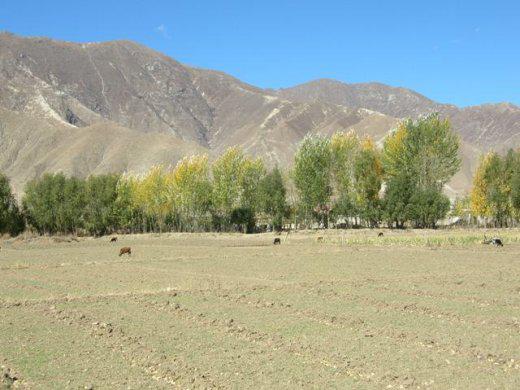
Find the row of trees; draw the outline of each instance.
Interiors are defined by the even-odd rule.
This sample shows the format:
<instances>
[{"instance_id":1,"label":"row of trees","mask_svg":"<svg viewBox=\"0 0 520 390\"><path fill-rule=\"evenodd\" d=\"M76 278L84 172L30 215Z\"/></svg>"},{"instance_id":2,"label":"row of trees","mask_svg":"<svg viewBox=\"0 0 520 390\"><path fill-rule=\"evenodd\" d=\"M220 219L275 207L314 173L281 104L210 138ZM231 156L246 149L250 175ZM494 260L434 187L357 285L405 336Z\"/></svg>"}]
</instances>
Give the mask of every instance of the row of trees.
<instances>
[{"instance_id":1,"label":"row of trees","mask_svg":"<svg viewBox=\"0 0 520 390\"><path fill-rule=\"evenodd\" d=\"M29 225L41 233L68 233L83 230L91 234L98 235L117 230L120 226L121 214L122 209L117 208L117 188L120 177L116 175L107 175L91 176L86 179L68 178L61 174L45 174L42 178L29 182L25 189L25 195L22 201L23 210Z\"/></svg>"},{"instance_id":2,"label":"row of trees","mask_svg":"<svg viewBox=\"0 0 520 390\"><path fill-rule=\"evenodd\" d=\"M278 168L269 171L261 160L249 157L238 148L231 148L211 163L206 156L195 156L181 160L174 168L153 167L145 175L98 175L83 179L66 177L62 174L48 174L27 184L22 202L22 213L17 207L6 179L0 182L10 195L0 195L7 203L0 211L3 221L10 221L8 228L0 225L1 230L15 233L23 228L24 220L40 233L63 233L84 231L95 236L115 232L238 230L252 232L260 224L268 224L278 230L287 222L309 227L317 223L325 227L332 223L348 226L377 226L384 222L393 227L432 227L447 214L451 203L441 190L459 168L458 139L451 131L448 122L437 115L431 115L416 121L405 121L378 147L371 138L360 139L353 133L336 133L330 138L309 135L303 140L296 154L292 170L284 176Z\"/></svg>"},{"instance_id":3,"label":"row of trees","mask_svg":"<svg viewBox=\"0 0 520 390\"><path fill-rule=\"evenodd\" d=\"M312 137L305 138L295 156L294 182L299 194L298 210L300 215L307 224L317 219L326 225L328 219L342 220L349 224L373 227L384 221L390 226L400 228L410 223L417 228L434 227L439 219L445 217L450 207L449 199L442 193L443 187L460 168L458 153L459 143L457 137L451 132L449 122L435 114L414 122L410 120L401 123L396 131L385 139L382 150L378 149L370 138L360 140L354 133L337 133L331 139Z\"/></svg>"},{"instance_id":4,"label":"row of trees","mask_svg":"<svg viewBox=\"0 0 520 390\"><path fill-rule=\"evenodd\" d=\"M155 166L142 176L101 175L91 176L86 179L68 178L61 174L48 174L27 184L22 204L28 223L40 233L74 232L85 231L94 235L101 235L117 231L137 232L162 231L179 231L238 230L252 232L255 228L258 220L270 224L276 229L281 229L284 217L288 214L285 189L281 173L277 168L268 172L261 160L247 157L237 148L231 148L211 165L206 156L195 156L181 160L173 170Z\"/></svg>"},{"instance_id":5,"label":"row of trees","mask_svg":"<svg viewBox=\"0 0 520 390\"><path fill-rule=\"evenodd\" d=\"M473 187L469 198L460 202L470 207L460 207L469 211L471 215L482 218L484 223L493 225L499 227L505 227L515 225L520 218L520 152L511 150L505 156L501 156L494 152L489 153L482 158L479 166L474 176Z\"/></svg>"}]
</instances>

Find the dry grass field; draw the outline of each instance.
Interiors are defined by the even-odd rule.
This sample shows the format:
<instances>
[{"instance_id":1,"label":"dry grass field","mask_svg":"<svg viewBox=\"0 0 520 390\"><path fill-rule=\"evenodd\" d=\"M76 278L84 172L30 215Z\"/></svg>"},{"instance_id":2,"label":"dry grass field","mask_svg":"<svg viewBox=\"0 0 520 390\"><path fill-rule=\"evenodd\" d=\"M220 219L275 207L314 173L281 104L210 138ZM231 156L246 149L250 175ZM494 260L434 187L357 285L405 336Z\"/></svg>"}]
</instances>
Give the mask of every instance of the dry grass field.
<instances>
[{"instance_id":1,"label":"dry grass field","mask_svg":"<svg viewBox=\"0 0 520 390\"><path fill-rule=\"evenodd\" d=\"M520 230L499 232L506 244L503 248L481 245L482 231L388 232L378 239L377 231L311 232L282 235L282 245L272 246L273 235L179 234L120 236L117 243L109 243L109 237L81 239L77 242L51 238L15 239L2 242L0 253L0 362L3 386L26 388L241 388L342 388L520 389ZM122 245L132 247L132 256L117 256ZM321 244L315 239L321 234L324 238Z\"/></svg>"}]
</instances>

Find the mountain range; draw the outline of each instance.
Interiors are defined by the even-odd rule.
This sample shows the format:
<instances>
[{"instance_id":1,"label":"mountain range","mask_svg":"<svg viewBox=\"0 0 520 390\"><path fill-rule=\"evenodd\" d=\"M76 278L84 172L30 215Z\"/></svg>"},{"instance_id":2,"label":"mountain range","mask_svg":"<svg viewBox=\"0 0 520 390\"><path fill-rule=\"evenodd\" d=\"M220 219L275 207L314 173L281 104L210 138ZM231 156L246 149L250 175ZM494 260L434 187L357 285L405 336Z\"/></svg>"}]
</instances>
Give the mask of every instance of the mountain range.
<instances>
[{"instance_id":1,"label":"mountain range","mask_svg":"<svg viewBox=\"0 0 520 390\"><path fill-rule=\"evenodd\" d=\"M290 166L299 143L308 133L328 136L337 131L354 131L361 136L370 135L379 143L404 118L436 112L450 119L454 130L460 135L463 167L446 188L452 196L469 190L472 175L480 155L490 150L502 151L520 145L520 107L509 103L491 104L462 108L433 101L409 89L393 87L378 83L349 84L327 79L317 80L290 88L276 90L257 88L222 72L186 66L165 55L131 41L114 41L99 43L73 43L41 38L26 38L7 33L0 33L0 171L8 174L17 193L22 192L25 182L46 172L63 172L69 175L85 176L92 173L121 172L142 173L155 164L173 165L185 155L204 153L214 157L233 145L239 145L248 153L261 157L270 165Z\"/></svg>"}]
</instances>

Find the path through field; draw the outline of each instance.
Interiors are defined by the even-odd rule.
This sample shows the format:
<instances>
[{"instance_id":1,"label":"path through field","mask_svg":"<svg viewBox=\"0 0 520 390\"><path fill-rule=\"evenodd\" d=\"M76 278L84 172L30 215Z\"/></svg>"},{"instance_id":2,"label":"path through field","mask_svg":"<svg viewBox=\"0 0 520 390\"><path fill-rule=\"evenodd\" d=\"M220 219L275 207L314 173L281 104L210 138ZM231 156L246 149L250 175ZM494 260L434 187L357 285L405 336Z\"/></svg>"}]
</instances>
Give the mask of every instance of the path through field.
<instances>
[{"instance_id":1,"label":"path through field","mask_svg":"<svg viewBox=\"0 0 520 390\"><path fill-rule=\"evenodd\" d=\"M105 238L63 243L41 240L4 242L0 251L0 361L4 384L32 388L296 388L397 388L520 389L520 244L512 243L502 248L474 244L437 246L342 244L340 239L317 243L313 235L295 235L273 247L273 235L178 235L120 237L116 244ZM132 257L118 256L121 246L132 246Z\"/></svg>"}]
</instances>

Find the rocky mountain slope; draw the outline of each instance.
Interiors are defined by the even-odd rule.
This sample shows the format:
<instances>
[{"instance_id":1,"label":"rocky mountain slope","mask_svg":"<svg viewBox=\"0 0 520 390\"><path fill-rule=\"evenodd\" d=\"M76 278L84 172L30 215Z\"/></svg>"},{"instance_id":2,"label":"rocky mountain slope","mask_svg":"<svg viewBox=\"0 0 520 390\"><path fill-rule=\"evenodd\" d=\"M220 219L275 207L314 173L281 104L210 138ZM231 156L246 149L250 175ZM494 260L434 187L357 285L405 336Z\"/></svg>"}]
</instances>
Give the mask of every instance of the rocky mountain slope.
<instances>
[{"instance_id":1,"label":"rocky mountain slope","mask_svg":"<svg viewBox=\"0 0 520 390\"><path fill-rule=\"evenodd\" d=\"M408 89L392 87L378 83L370 83L348 84L333 80L324 79L313 81L290 88L275 91L279 96L299 102L320 102L341 105L347 107L362 107L383 113L396 118L415 117L432 112L439 112L444 116L450 118L453 126L465 141L484 151L491 149L501 150L517 145L518 135L520 135L520 107L508 103L480 105L461 109L453 105L436 103L422 95Z\"/></svg>"},{"instance_id":2,"label":"rocky mountain slope","mask_svg":"<svg viewBox=\"0 0 520 390\"><path fill-rule=\"evenodd\" d=\"M302 102L317 101L350 107L362 107L388 115L399 118L408 117L415 117L430 112L439 111L441 105L409 89L393 87L378 83L361 83L347 84L339 81L328 79L320 79L293 87L276 91L278 95L291 100Z\"/></svg>"},{"instance_id":3,"label":"rocky mountain slope","mask_svg":"<svg viewBox=\"0 0 520 390\"><path fill-rule=\"evenodd\" d=\"M24 38L6 33L0 35L0 171L7 172L19 192L25 182L46 172L62 171L74 175L115 171L143 172L155 163L173 164L184 155L204 152L214 157L231 145L240 145L249 153L262 157L270 164L290 165L293 154L302 138L309 133L329 135L336 131L355 130L359 135L369 134L379 141L397 124L400 118L438 111L451 118L463 141L461 151L464 161L463 169L451 184L455 193L467 189L477 156L484 150L515 145L520 134L519 107L507 104L479 106L463 109L436 103L413 91L376 84L345 84L330 80L320 80L292 88L275 91L256 88L221 72L191 68L146 47L127 41L81 44L57 41L44 38Z\"/></svg>"}]
</instances>

